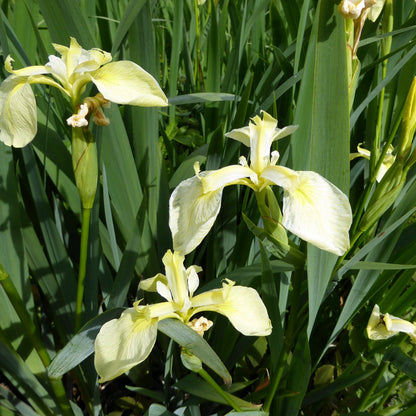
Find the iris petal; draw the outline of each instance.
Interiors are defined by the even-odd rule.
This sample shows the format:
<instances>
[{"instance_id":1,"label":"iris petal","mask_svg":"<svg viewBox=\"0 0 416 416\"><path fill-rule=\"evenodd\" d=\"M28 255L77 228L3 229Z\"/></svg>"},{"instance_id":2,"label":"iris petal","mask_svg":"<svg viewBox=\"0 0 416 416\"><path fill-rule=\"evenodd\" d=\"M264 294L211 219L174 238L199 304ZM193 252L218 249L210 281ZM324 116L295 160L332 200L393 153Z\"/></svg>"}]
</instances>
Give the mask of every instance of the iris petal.
<instances>
[{"instance_id":1,"label":"iris petal","mask_svg":"<svg viewBox=\"0 0 416 416\"><path fill-rule=\"evenodd\" d=\"M169 225L172 233L174 250L183 254L189 253L197 247L210 230L217 216L221 206L222 188L215 191L204 194L201 180L197 175L180 183L173 192L170 199L169 220Z\"/></svg>"},{"instance_id":2,"label":"iris petal","mask_svg":"<svg viewBox=\"0 0 416 416\"><path fill-rule=\"evenodd\" d=\"M261 176L284 188L283 209L283 226L296 235L322 249L341 256L349 247L349 235L348 231L352 222L352 215L350 206L347 196L334 185L315 172L302 171L296 172L280 166L269 166L263 172Z\"/></svg>"},{"instance_id":3,"label":"iris petal","mask_svg":"<svg viewBox=\"0 0 416 416\"><path fill-rule=\"evenodd\" d=\"M123 312L120 318L111 320L103 325L95 341L95 366L97 371L100 376L100 382L108 381L122 374L146 359L150 353L155 343L157 334L157 319L146 319L143 315L134 308L129 308Z\"/></svg>"},{"instance_id":4,"label":"iris petal","mask_svg":"<svg viewBox=\"0 0 416 416\"><path fill-rule=\"evenodd\" d=\"M126 104L142 106L167 106L167 99L156 80L148 73L138 65L130 61L119 61L117 62L110 62L91 74L92 80L99 90L107 100L120 104Z\"/></svg>"},{"instance_id":5,"label":"iris petal","mask_svg":"<svg viewBox=\"0 0 416 416\"><path fill-rule=\"evenodd\" d=\"M35 97L31 87L27 81L27 78L11 75L1 84L0 91L0 140L9 146L22 147L32 141L36 134L37 130L37 114Z\"/></svg>"},{"instance_id":6,"label":"iris petal","mask_svg":"<svg viewBox=\"0 0 416 416\"><path fill-rule=\"evenodd\" d=\"M381 315L379 307L376 303L374 307L368 322L367 329L367 334L370 339L375 340L381 340L389 338L401 332L403 333L407 333L415 343L416 337L416 326L410 322L387 313Z\"/></svg>"},{"instance_id":7,"label":"iris petal","mask_svg":"<svg viewBox=\"0 0 416 416\"><path fill-rule=\"evenodd\" d=\"M249 336L266 336L270 334L272 330L271 323L266 308L257 291L252 288L240 286L232 286L233 281L231 284L225 284L223 288L214 290L195 296L192 300L192 306L197 308L195 313L203 311L214 311L227 317L235 328L244 335Z\"/></svg>"}]
</instances>

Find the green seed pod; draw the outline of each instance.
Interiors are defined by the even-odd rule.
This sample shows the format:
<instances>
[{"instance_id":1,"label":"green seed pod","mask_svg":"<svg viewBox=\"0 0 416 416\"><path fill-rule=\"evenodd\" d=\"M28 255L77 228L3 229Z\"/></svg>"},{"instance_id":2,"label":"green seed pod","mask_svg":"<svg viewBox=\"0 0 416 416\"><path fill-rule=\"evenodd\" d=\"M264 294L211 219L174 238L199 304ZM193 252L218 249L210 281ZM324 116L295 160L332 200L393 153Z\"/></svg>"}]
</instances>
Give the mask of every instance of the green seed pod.
<instances>
[{"instance_id":1,"label":"green seed pod","mask_svg":"<svg viewBox=\"0 0 416 416\"><path fill-rule=\"evenodd\" d=\"M80 128L72 128L72 157L73 167L76 183L81 199L83 209L92 209L97 187L98 171L97 150L96 143L92 135L88 130Z\"/></svg>"},{"instance_id":2,"label":"green seed pod","mask_svg":"<svg viewBox=\"0 0 416 416\"><path fill-rule=\"evenodd\" d=\"M185 349L183 347L181 350L181 360L183 365L190 371L198 373L202 368L202 363L200 359Z\"/></svg>"}]
</instances>

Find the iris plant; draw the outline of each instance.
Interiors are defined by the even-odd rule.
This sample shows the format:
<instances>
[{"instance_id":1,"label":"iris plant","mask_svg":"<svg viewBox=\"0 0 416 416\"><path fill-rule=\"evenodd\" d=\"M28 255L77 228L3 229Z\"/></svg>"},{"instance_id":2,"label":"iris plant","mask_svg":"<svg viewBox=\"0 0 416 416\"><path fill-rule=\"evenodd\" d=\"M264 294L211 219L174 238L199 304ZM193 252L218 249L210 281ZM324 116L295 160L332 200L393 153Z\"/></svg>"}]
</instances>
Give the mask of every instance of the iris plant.
<instances>
[{"instance_id":1,"label":"iris plant","mask_svg":"<svg viewBox=\"0 0 416 416\"><path fill-rule=\"evenodd\" d=\"M15 70L12 65L13 60L9 55L5 62L5 68L11 75L4 80L0 86L0 140L9 146L23 147L32 141L37 131L37 110L35 96L31 87L32 84L43 84L57 88L69 99L73 115L67 119L68 125L72 126L72 161L75 179L82 205L82 220L79 273L75 318L75 330L79 329L81 324L82 306L87 257L90 212L94 202L97 187L98 171L97 144L88 126L91 115L98 125L106 126L109 122L101 108L111 102L141 106L164 106L168 104L167 99L157 82L152 76L134 62L128 61L111 62L112 58L111 54L97 48L86 50L79 45L75 38L71 38L69 47L53 44L60 57L51 54L46 65L37 65ZM87 85L92 82L100 92L94 96L82 98Z\"/></svg>"}]
</instances>

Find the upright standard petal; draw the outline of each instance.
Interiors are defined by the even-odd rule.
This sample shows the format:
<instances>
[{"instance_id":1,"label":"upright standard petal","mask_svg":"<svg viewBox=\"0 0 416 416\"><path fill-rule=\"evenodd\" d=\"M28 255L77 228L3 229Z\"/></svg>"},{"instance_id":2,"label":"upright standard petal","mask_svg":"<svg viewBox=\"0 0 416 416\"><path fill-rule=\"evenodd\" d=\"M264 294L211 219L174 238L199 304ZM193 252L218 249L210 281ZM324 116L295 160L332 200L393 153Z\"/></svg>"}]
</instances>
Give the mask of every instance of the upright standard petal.
<instances>
[{"instance_id":1,"label":"upright standard petal","mask_svg":"<svg viewBox=\"0 0 416 416\"><path fill-rule=\"evenodd\" d=\"M226 137L231 138L240 142L244 144L245 146L250 147L250 126L246 126L241 128L235 129L225 134Z\"/></svg>"},{"instance_id":2,"label":"upright standard petal","mask_svg":"<svg viewBox=\"0 0 416 416\"><path fill-rule=\"evenodd\" d=\"M234 286L234 282L228 281L222 288L203 293L192 298L192 305L195 309L195 314L204 311L214 311L227 317L235 328L244 335L249 336L269 336L272 330L271 322L268 315L267 310L257 291L252 288L240 286Z\"/></svg>"},{"instance_id":3,"label":"upright standard petal","mask_svg":"<svg viewBox=\"0 0 416 416\"><path fill-rule=\"evenodd\" d=\"M166 276L168 283L167 287L169 288L172 294L173 300L177 304L178 309L182 309L188 299L188 284L187 279L186 270L184 266L184 256L177 252L173 252L169 249L165 254L162 260L165 266Z\"/></svg>"},{"instance_id":4,"label":"upright standard petal","mask_svg":"<svg viewBox=\"0 0 416 416\"><path fill-rule=\"evenodd\" d=\"M100 377L100 382L104 382L115 378L146 359L152 350L156 340L157 332L157 319L145 319L144 314L133 308L129 308L123 312L120 318L111 320L103 325L95 341L95 367Z\"/></svg>"},{"instance_id":5,"label":"upright standard petal","mask_svg":"<svg viewBox=\"0 0 416 416\"><path fill-rule=\"evenodd\" d=\"M9 146L22 147L32 141L36 134L37 130L37 111L35 98L31 87L28 82L28 78L12 75L1 83L0 90L0 140Z\"/></svg>"},{"instance_id":6,"label":"upright standard petal","mask_svg":"<svg viewBox=\"0 0 416 416\"><path fill-rule=\"evenodd\" d=\"M175 189L170 197L169 206L169 224L172 234L174 251L184 255L194 250L200 243L210 230L220 210L222 193L222 188L212 192L204 193L202 183L200 177L195 176L180 183Z\"/></svg>"},{"instance_id":7,"label":"upright standard petal","mask_svg":"<svg viewBox=\"0 0 416 416\"><path fill-rule=\"evenodd\" d=\"M258 116L253 118L249 125L250 129L250 165L258 174L269 164L271 147L275 135L277 130L277 120L265 112L262 112L263 119Z\"/></svg>"},{"instance_id":8,"label":"upright standard petal","mask_svg":"<svg viewBox=\"0 0 416 416\"><path fill-rule=\"evenodd\" d=\"M250 147L251 154L250 159L252 168L256 173L260 174L263 169L270 163L270 153L271 145L274 141L292 134L297 128L297 126L288 126L282 129L277 128L277 120L263 110L261 113L262 117L256 116L250 120L249 126L233 130L225 135L228 137L237 140Z\"/></svg>"},{"instance_id":9,"label":"upright standard petal","mask_svg":"<svg viewBox=\"0 0 416 416\"><path fill-rule=\"evenodd\" d=\"M352 221L352 212L347 196L334 185L315 172L302 171L296 172L282 166L269 166L263 172L261 176L284 188L283 209L283 226L296 235L322 249L338 255L344 254L349 247L349 231Z\"/></svg>"},{"instance_id":10,"label":"upright standard petal","mask_svg":"<svg viewBox=\"0 0 416 416\"><path fill-rule=\"evenodd\" d=\"M158 83L149 73L133 62L129 61L119 61L117 62L110 62L91 74L91 79L106 99L119 104L126 104L142 106L167 106L168 102L166 97Z\"/></svg>"}]
</instances>

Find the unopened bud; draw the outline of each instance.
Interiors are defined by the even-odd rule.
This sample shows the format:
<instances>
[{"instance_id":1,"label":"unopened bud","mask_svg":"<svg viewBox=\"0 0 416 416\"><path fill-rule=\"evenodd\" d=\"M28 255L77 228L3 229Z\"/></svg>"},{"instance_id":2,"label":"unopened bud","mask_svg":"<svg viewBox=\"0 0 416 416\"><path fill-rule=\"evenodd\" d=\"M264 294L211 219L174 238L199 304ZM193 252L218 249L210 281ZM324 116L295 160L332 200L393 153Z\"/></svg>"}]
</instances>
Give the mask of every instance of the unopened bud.
<instances>
[{"instance_id":1,"label":"unopened bud","mask_svg":"<svg viewBox=\"0 0 416 416\"><path fill-rule=\"evenodd\" d=\"M401 158L406 162L409 156L412 146L413 138L415 133L416 127L416 76L412 83L405 103L403 115L402 120L402 124L401 133L399 141L399 148L397 156Z\"/></svg>"},{"instance_id":2,"label":"unopened bud","mask_svg":"<svg viewBox=\"0 0 416 416\"><path fill-rule=\"evenodd\" d=\"M181 360L183 365L189 370L198 373L201 369L202 371L202 363L200 359L188 351L182 348L181 353Z\"/></svg>"}]
</instances>

